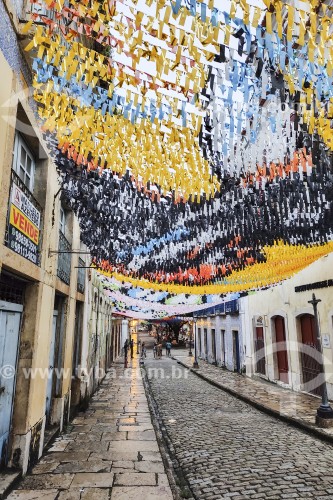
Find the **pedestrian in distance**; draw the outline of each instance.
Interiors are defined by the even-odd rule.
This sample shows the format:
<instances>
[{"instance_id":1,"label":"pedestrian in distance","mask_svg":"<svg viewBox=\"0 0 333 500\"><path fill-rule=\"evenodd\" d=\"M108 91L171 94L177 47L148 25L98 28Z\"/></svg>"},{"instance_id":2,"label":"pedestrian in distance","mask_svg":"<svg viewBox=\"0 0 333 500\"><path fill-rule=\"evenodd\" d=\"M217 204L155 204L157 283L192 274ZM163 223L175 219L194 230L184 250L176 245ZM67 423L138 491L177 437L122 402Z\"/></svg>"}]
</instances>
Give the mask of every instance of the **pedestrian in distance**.
<instances>
[{"instance_id":1,"label":"pedestrian in distance","mask_svg":"<svg viewBox=\"0 0 333 500\"><path fill-rule=\"evenodd\" d=\"M145 342L142 342L142 344L141 353L142 357L146 358L146 349Z\"/></svg>"},{"instance_id":2,"label":"pedestrian in distance","mask_svg":"<svg viewBox=\"0 0 333 500\"><path fill-rule=\"evenodd\" d=\"M162 355L162 343L159 343L157 346L157 358L160 359L161 359Z\"/></svg>"},{"instance_id":3,"label":"pedestrian in distance","mask_svg":"<svg viewBox=\"0 0 333 500\"><path fill-rule=\"evenodd\" d=\"M169 357L171 356L171 349L172 345L170 341L168 340L167 339L166 346L166 356Z\"/></svg>"},{"instance_id":4,"label":"pedestrian in distance","mask_svg":"<svg viewBox=\"0 0 333 500\"><path fill-rule=\"evenodd\" d=\"M134 353L134 341L135 340L131 339L130 344L131 358L135 357L134 356L133 351Z\"/></svg>"},{"instance_id":5,"label":"pedestrian in distance","mask_svg":"<svg viewBox=\"0 0 333 500\"><path fill-rule=\"evenodd\" d=\"M153 348L153 355L155 359L157 356L157 342L155 342Z\"/></svg>"},{"instance_id":6,"label":"pedestrian in distance","mask_svg":"<svg viewBox=\"0 0 333 500\"><path fill-rule=\"evenodd\" d=\"M128 349L129 345L128 343L128 339L126 339L124 345L123 350L124 348L124 364L125 368L127 367L127 363Z\"/></svg>"}]
</instances>

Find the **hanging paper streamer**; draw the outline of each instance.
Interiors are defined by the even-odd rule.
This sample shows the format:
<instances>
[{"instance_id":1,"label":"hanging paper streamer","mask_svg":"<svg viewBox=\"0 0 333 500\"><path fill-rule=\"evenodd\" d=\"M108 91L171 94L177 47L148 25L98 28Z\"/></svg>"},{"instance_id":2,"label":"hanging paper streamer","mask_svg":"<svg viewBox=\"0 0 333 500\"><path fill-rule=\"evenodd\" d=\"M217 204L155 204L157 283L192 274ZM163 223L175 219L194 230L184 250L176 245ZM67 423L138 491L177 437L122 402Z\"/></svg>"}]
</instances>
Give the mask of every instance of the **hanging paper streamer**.
<instances>
[{"instance_id":1,"label":"hanging paper streamer","mask_svg":"<svg viewBox=\"0 0 333 500\"><path fill-rule=\"evenodd\" d=\"M35 96L44 132L61 177L68 202L80 219L83 240L91 249L94 264L104 273L129 285L163 294L184 294L197 297L243 291L269 286L289 277L332 249L333 52L332 37L332 6L326 2L299 2L292 5L282 0L228 1L209 0L198 2L190 0L119 0L80 2L58 0L35 5L31 20L38 23L28 47L33 57ZM114 302L139 311L142 303L129 303L122 291L114 291ZM171 314L165 308L160 314ZM36 13L40 4L42 14Z\"/></svg>"}]
</instances>

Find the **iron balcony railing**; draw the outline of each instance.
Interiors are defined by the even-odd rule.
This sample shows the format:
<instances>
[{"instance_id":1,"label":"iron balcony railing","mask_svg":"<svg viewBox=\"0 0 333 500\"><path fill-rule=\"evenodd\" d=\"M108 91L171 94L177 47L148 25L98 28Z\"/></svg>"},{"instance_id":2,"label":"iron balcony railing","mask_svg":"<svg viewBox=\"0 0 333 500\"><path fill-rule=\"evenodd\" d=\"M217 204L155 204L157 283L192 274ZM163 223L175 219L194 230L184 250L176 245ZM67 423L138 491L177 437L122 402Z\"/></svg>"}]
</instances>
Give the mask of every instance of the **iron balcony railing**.
<instances>
[{"instance_id":1,"label":"iron balcony railing","mask_svg":"<svg viewBox=\"0 0 333 500\"><path fill-rule=\"evenodd\" d=\"M11 172L10 189L8 202L7 221L4 241L5 245L40 267L42 240L43 210L41 206L22 180L12 168ZM39 229L39 236L37 250L35 247L26 235L21 232L14 227L10 227L10 214L12 201L12 197L13 183L18 187L33 206L40 214ZM9 234L11 230L13 234Z\"/></svg>"},{"instance_id":2,"label":"iron balcony railing","mask_svg":"<svg viewBox=\"0 0 333 500\"><path fill-rule=\"evenodd\" d=\"M200 310L195 312L195 316L200 317L219 315L236 314L239 312L239 301L236 299L224 303L218 304L205 309Z\"/></svg>"},{"instance_id":3,"label":"iron balcony railing","mask_svg":"<svg viewBox=\"0 0 333 500\"><path fill-rule=\"evenodd\" d=\"M71 264L71 245L62 232L63 231L59 231L59 241L58 252L59 250L58 259L57 276L61 280L68 285L70 284Z\"/></svg>"},{"instance_id":4,"label":"iron balcony railing","mask_svg":"<svg viewBox=\"0 0 333 500\"><path fill-rule=\"evenodd\" d=\"M81 293L84 293L85 285L85 263L80 257L78 263L77 283L77 291Z\"/></svg>"}]
</instances>

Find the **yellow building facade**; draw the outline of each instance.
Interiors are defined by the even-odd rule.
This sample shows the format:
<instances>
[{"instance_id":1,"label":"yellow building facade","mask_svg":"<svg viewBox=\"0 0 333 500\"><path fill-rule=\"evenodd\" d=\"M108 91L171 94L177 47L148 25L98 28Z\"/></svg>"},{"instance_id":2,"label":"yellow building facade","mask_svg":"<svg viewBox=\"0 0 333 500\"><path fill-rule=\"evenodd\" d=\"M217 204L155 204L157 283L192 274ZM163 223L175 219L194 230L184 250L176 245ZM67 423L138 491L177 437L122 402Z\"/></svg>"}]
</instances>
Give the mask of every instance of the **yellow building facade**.
<instances>
[{"instance_id":1,"label":"yellow building facade","mask_svg":"<svg viewBox=\"0 0 333 500\"><path fill-rule=\"evenodd\" d=\"M23 1L0 1L0 128L0 371L0 467L15 467L25 472L42 454L43 448L51 436L66 425L70 416L78 406L87 400L102 380L109 365L118 356L121 347L112 336L110 301L93 271L88 269L90 258L86 248L80 241L79 222L64 202L55 166L48 154L45 142L37 124L30 91L31 72L21 47L26 43L20 32L26 18L27 7Z\"/></svg>"}]
</instances>

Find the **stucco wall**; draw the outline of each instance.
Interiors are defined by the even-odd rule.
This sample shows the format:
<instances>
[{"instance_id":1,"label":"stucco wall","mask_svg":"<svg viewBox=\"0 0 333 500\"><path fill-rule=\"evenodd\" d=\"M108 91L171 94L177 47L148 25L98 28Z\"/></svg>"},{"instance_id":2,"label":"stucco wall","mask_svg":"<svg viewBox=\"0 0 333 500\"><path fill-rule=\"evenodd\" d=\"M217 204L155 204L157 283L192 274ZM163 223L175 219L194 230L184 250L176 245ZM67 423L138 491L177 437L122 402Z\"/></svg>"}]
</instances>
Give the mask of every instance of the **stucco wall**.
<instances>
[{"instance_id":1,"label":"stucco wall","mask_svg":"<svg viewBox=\"0 0 333 500\"><path fill-rule=\"evenodd\" d=\"M312 264L292 278L274 287L240 299L246 314L246 321L244 322L247 358L247 374L251 376L255 373L254 334L253 317L262 315L264 319L264 332L266 356L266 374L269 380L276 381L278 377L276 356L271 352L275 337L273 318L278 315L285 318L285 323L289 371L289 386L296 390L301 390L302 376L300 353L301 347L301 337L298 317L304 313L313 314L313 307L308 303L314 293L321 301L318 305L318 311L321 335L329 336L330 347L323 347L325 367L329 384L328 388L330 397L333 398L333 371L332 362L333 358L332 349L333 327L333 287L299 292L295 292L295 287L302 285L333 279L333 254L329 254Z\"/></svg>"},{"instance_id":2,"label":"stucco wall","mask_svg":"<svg viewBox=\"0 0 333 500\"><path fill-rule=\"evenodd\" d=\"M214 362L213 344L212 335L212 329L215 329L216 353L216 361L219 366L224 366L228 369L233 371L236 367L236 362L234 348L233 332L238 332L240 363L240 368L242 368L244 361L244 353L242 327L242 325L239 314L232 315L228 315L223 316L221 315L204 318L200 318L197 322L198 348L198 353L201 358L206 359L206 354L204 350L204 329L207 329L208 358L207 361L211 363ZM223 337L221 331L224 330L224 349L223 346ZM201 341L200 343L199 335L201 335Z\"/></svg>"}]
</instances>

